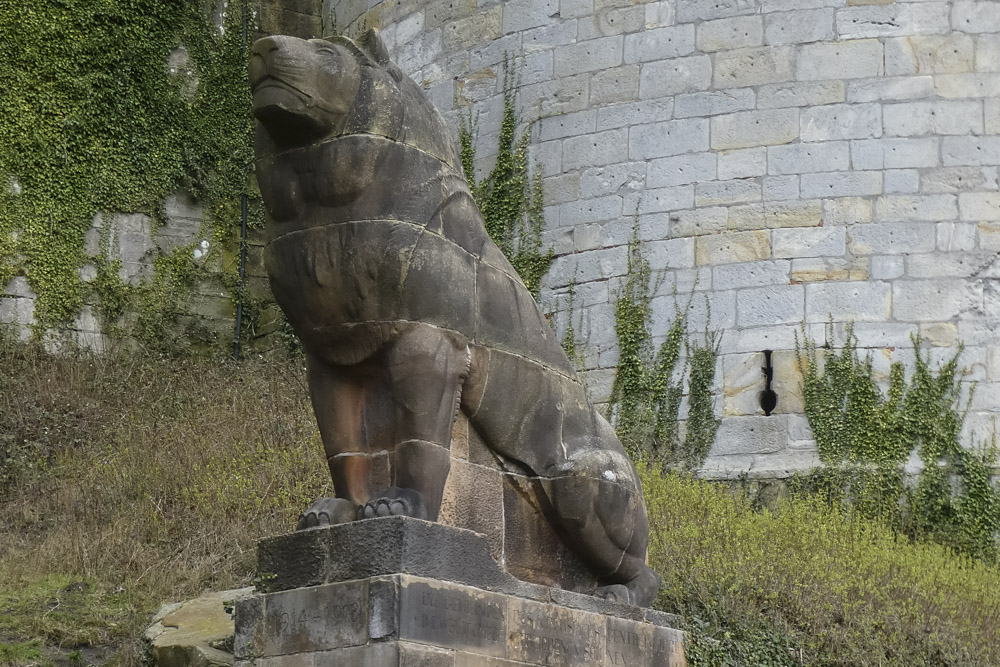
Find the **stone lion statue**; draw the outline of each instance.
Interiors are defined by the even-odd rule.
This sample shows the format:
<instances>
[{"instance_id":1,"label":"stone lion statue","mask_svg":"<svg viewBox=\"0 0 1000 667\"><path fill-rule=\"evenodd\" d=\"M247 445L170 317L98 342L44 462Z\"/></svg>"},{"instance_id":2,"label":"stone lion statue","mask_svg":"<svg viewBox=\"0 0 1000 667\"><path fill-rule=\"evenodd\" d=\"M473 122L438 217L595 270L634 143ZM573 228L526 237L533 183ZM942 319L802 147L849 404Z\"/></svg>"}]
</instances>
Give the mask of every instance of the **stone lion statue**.
<instances>
[{"instance_id":1,"label":"stone lion statue","mask_svg":"<svg viewBox=\"0 0 1000 667\"><path fill-rule=\"evenodd\" d=\"M449 471L452 428L459 410L495 455L536 480L546 515L556 532L597 578L599 596L646 607L654 597L659 580L646 564L648 524L637 473L608 423L594 410L568 359L528 290L488 234L463 175L459 155L446 124L420 88L393 64L375 30L360 39L305 40L282 36L265 37L254 44L249 69L256 129L257 177L270 220L265 260L274 296L305 346L311 395L337 496L319 500L301 516L300 528L394 514L436 521Z\"/></svg>"}]
</instances>

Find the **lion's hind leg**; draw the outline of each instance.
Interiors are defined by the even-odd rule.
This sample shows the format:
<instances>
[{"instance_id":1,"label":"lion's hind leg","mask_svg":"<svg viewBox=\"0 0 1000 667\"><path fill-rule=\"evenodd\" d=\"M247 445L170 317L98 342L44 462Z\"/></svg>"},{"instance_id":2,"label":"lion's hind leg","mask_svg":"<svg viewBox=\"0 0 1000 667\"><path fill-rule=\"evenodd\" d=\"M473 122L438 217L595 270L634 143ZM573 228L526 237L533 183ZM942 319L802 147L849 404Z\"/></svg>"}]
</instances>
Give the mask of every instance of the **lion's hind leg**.
<instances>
[{"instance_id":1,"label":"lion's hind leg","mask_svg":"<svg viewBox=\"0 0 1000 667\"><path fill-rule=\"evenodd\" d=\"M649 606L659 586L659 578L645 563L648 534L648 523L640 487L633 468L624 453L613 450L586 449L561 465L551 478L543 481L552 505L556 527L576 552L597 573L600 584L595 595L638 606Z\"/></svg>"}]
</instances>

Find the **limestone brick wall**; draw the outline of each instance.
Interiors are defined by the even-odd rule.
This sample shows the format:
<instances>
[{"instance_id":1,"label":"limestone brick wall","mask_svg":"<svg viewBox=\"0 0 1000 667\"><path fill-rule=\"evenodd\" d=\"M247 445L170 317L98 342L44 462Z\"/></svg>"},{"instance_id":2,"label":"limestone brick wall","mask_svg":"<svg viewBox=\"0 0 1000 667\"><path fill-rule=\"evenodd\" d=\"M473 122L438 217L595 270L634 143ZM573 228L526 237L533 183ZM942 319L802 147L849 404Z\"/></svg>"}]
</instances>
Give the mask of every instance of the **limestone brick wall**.
<instances>
[{"instance_id":1,"label":"limestone brick wall","mask_svg":"<svg viewBox=\"0 0 1000 667\"><path fill-rule=\"evenodd\" d=\"M871 349L876 370L886 375L893 359L912 365L912 334L924 337L934 360L947 359L964 343L965 383L978 383L967 421L967 432L983 435L1000 406L1000 290L1000 191L1000 2L993 0L674 0L326 0L324 29L356 34L365 26L379 27L397 63L424 87L454 125L470 110L478 119L479 167L489 164L500 125L503 54L520 57L520 106L526 118L536 118L531 153L545 177L547 240L558 254L542 293L560 327L572 320L586 344L585 377L597 401L606 400L617 361L612 298L622 277L635 215L652 267L666 272L653 304L656 334L663 334L674 315L675 299L691 300L691 328L700 331L710 310L710 326L721 331L717 411L723 422L706 466L712 474L782 475L817 463L815 444L804 417L794 354L795 331L822 341L829 320L840 343L846 322L854 321L860 347ZM764 416L759 404L765 350L771 350L778 403L772 416ZM576 281L576 313L566 313L565 287Z\"/></svg>"}]
</instances>

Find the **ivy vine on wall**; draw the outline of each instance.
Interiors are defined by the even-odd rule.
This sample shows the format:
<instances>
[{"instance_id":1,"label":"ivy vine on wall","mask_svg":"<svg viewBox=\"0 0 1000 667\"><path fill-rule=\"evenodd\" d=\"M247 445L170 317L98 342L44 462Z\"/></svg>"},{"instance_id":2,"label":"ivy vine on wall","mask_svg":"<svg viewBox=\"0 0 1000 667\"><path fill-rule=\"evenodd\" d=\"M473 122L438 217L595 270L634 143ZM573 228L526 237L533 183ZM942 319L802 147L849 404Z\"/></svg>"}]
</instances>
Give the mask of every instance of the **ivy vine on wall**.
<instances>
[{"instance_id":1,"label":"ivy vine on wall","mask_svg":"<svg viewBox=\"0 0 1000 667\"><path fill-rule=\"evenodd\" d=\"M239 226L239 195L245 191L252 162L252 130L239 5L233 2L221 28L211 22L204 0L23 0L0 5L0 140L0 286L23 274L36 294L36 334L72 320L89 297L98 298L104 316L120 315L133 295L116 277L117 266L86 256L83 242L97 212L144 212L161 224L166 197L183 187L204 205L206 221L216 241L231 242ZM161 295L189 289L195 268L189 248L179 248L159 263L171 271L146 288ZM81 281L80 268L93 261L100 275L90 285ZM185 71L168 72L170 54L186 55ZM151 298L146 306L163 309L164 299Z\"/></svg>"},{"instance_id":2,"label":"ivy vine on wall","mask_svg":"<svg viewBox=\"0 0 1000 667\"><path fill-rule=\"evenodd\" d=\"M468 118L459 130L460 152L463 170L475 200L482 213L487 232L511 263L531 293L538 299L542 279L553 261L554 253L551 248L543 251L541 233L544 226L543 206L544 202L543 183L540 169L535 168L533 176L529 176L527 150L530 137L530 128L517 136L518 117L516 101L517 82L513 63L505 56L503 66L503 110L495 165L487 177L480 181L476 180L475 170L474 123Z\"/></svg>"},{"instance_id":3,"label":"ivy vine on wall","mask_svg":"<svg viewBox=\"0 0 1000 667\"><path fill-rule=\"evenodd\" d=\"M914 539L931 539L966 554L995 561L1000 553L998 539L1000 528L1000 492L990 483L997 461L995 436L978 451L963 447L960 436L966 410L961 403L961 371L958 364L961 349L935 372L931 369L929 356L921 351L921 338L913 337L914 373L907 380L902 362L891 363L887 390L883 391L875 380L871 356L860 357L852 327L848 326L845 344L839 351L825 351L812 340L797 346L798 364L803 377L805 410L824 466L794 481L795 490L819 493L833 504L850 506L867 518L880 520ZM908 481L904 466L915 453L923 469Z\"/></svg>"},{"instance_id":4,"label":"ivy vine on wall","mask_svg":"<svg viewBox=\"0 0 1000 667\"><path fill-rule=\"evenodd\" d=\"M674 319L658 349L653 348L651 327L652 315L651 300L658 284L634 227L633 236L628 248L626 275L615 297L615 330L619 348L619 359L609 401L608 414L622 443L631 455L689 469L699 468L707 456L719 425L714 413L712 387L716 371L717 335L706 328L703 342L695 341L687 330L690 299L683 308L678 307ZM688 410L683 431L679 414L686 388L688 397Z\"/></svg>"}]
</instances>

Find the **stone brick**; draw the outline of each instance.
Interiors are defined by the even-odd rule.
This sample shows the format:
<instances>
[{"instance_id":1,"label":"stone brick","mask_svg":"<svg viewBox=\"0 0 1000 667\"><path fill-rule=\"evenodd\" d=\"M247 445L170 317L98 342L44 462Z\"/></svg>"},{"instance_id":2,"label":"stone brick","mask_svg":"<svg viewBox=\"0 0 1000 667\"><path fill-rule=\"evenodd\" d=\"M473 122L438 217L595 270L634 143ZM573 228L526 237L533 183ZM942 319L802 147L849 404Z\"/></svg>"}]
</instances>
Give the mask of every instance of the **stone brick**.
<instances>
[{"instance_id":1,"label":"stone brick","mask_svg":"<svg viewBox=\"0 0 1000 667\"><path fill-rule=\"evenodd\" d=\"M758 89L757 100L757 105L759 109L789 107L812 106L845 102L845 84L841 81L812 81L810 82L794 82L774 84L762 86Z\"/></svg>"},{"instance_id":2,"label":"stone brick","mask_svg":"<svg viewBox=\"0 0 1000 667\"><path fill-rule=\"evenodd\" d=\"M674 3L651 2L645 5L645 25L647 29L652 29L661 26L667 26L675 24L675 8Z\"/></svg>"},{"instance_id":3,"label":"stone brick","mask_svg":"<svg viewBox=\"0 0 1000 667\"><path fill-rule=\"evenodd\" d=\"M768 147L768 173L775 175L797 174L845 170L850 167L849 143L845 142L830 142L826 143L802 144Z\"/></svg>"},{"instance_id":4,"label":"stone brick","mask_svg":"<svg viewBox=\"0 0 1000 667\"><path fill-rule=\"evenodd\" d=\"M645 124L668 120L672 117L673 99L669 98L626 103L604 106L597 110L597 131L639 124Z\"/></svg>"},{"instance_id":5,"label":"stone brick","mask_svg":"<svg viewBox=\"0 0 1000 667\"><path fill-rule=\"evenodd\" d=\"M1000 134L1000 99L989 99L984 101L985 133L994 135Z\"/></svg>"},{"instance_id":6,"label":"stone brick","mask_svg":"<svg viewBox=\"0 0 1000 667\"><path fill-rule=\"evenodd\" d=\"M663 158L649 161L646 186L652 188L680 185L715 180L717 173L717 157L715 153L697 153L682 156Z\"/></svg>"},{"instance_id":7,"label":"stone brick","mask_svg":"<svg viewBox=\"0 0 1000 667\"><path fill-rule=\"evenodd\" d=\"M889 138L874 140L861 140L851 142L851 160L854 168L863 170L936 167L939 162L939 138Z\"/></svg>"},{"instance_id":8,"label":"stone brick","mask_svg":"<svg viewBox=\"0 0 1000 667\"><path fill-rule=\"evenodd\" d=\"M499 38L501 34L501 27L502 7L496 6L483 12L447 23L442 27L442 46L445 51L451 51L463 49Z\"/></svg>"},{"instance_id":9,"label":"stone brick","mask_svg":"<svg viewBox=\"0 0 1000 667\"><path fill-rule=\"evenodd\" d=\"M673 269L682 268L691 268L695 266L695 243L693 238L673 238L673 239L649 241L644 247L644 253L653 268L658 269L669 268Z\"/></svg>"},{"instance_id":10,"label":"stone brick","mask_svg":"<svg viewBox=\"0 0 1000 667\"><path fill-rule=\"evenodd\" d=\"M845 282L841 283L811 283L805 286L805 322L825 322L832 318L836 321L881 321L889 318L892 298L891 287L887 282Z\"/></svg>"},{"instance_id":11,"label":"stone brick","mask_svg":"<svg viewBox=\"0 0 1000 667\"><path fill-rule=\"evenodd\" d=\"M794 141L799 136L799 113L797 109L777 109L773 110L741 112L713 117L711 121L711 144L713 149L722 150L782 144Z\"/></svg>"},{"instance_id":12,"label":"stone brick","mask_svg":"<svg viewBox=\"0 0 1000 667\"><path fill-rule=\"evenodd\" d=\"M763 22L761 16L743 16L709 21L699 24L697 28L696 45L699 50L705 52L720 51L759 46L763 45Z\"/></svg>"},{"instance_id":13,"label":"stone brick","mask_svg":"<svg viewBox=\"0 0 1000 667\"><path fill-rule=\"evenodd\" d=\"M981 73L965 73L961 74L944 74L935 77L935 91L941 98L956 99L994 97L1000 94L1000 74L992 73L985 74Z\"/></svg>"},{"instance_id":14,"label":"stone brick","mask_svg":"<svg viewBox=\"0 0 1000 667\"><path fill-rule=\"evenodd\" d=\"M871 278L877 280L890 280L902 276L905 271L905 257L902 255L890 255L886 256L875 256L871 257Z\"/></svg>"},{"instance_id":15,"label":"stone brick","mask_svg":"<svg viewBox=\"0 0 1000 667\"><path fill-rule=\"evenodd\" d=\"M615 219L622 214L622 197L615 195L610 195L591 199L584 199L570 202L560 205L559 218L560 226L565 226L604 221Z\"/></svg>"},{"instance_id":16,"label":"stone brick","mask_svg":"<svg viewBox=\"0 0 1000 667\"><path fill-rule=\"evenodd\" d=\"M899 100L922 99L934 96L934 80L932 76L912 76L906 77L864 79L847 82L847 101L854 103L894 101Z\"/></svg>"},{"instance_id":17,"label":"stone brick","mask_svg":"<svg viewBox=\"0 0 1000 667\"><path fill-rule=\"evenodd\" d=\"M984 253L964 252L944 253L937 252L926 254L912 255L906 256L906 275L911 278L968 278L988 269L995 257L994 253Z\"/></svg>"},{"instance_id":18,"label":"stone brick","mask_svg":"<svg viewBox=\"0 0 1000 667\"><path fill-rule=\"evenodd\" d=\"M670 216L670 234L674 237L685 237L709 234L713 234L724 231L727 227L728 211L725 207L715 207L713 208L702 208L695 210L689 210L677 211Z\"/></svg>"},{"instance_id":19,"label":"stone brick","mask_svg":"<svg viewBox=\"0 0 1000 667\"><path fill-rule=\"evenodd\" d=\"M623 128L564 139L562 164L563 170L570 170L582 167L600 166L623 162L628 159L628 153L629 145L627 140L629 131Z\"/></svg>"},{"instance_id":20,"label":"stone brick","mask_svg":"<svg viewBox=\"0 0 1000 667\"><path fill-rule=\"evenodd\" d=\"M975 57L976 71L985 72L1000 72L1000 40L997 40L995 35L982 35L977 38L977 41Z\"/></svg>"},{"instance_id":21,"label":"stone brick","mask_svg":"<svg viewBox=\"0 0 1000 667\"><path fill-rule=\"evenodd\" d=\"M884 191L888 194L908 194L917 193L920 188L920 178L919 171L915 169L899 169L897 170L889 170L884 173Z\"/></svg>"},{"instance_id":22,"label":"stone brick","mask_svg":"<svg viewBox=\"0 0 1000 667\"><path fill-rule=\"evenodd\" d=\"M845 225L871 222L873 209L871 201L867 199L850 197L823 200L823 219L826 224Z\"/></svg>"},{"instance_id":23,"label":"stone brick","mask_svg":"<svg viewBox=\"0 0 1000 667\"><path fill-rule=\"evenodd\" d=\"M877 195L882 193L882 172L874 171L847 171L839 172L804 174L800 177L800 196L811 198L836 197L847 197L871 195Z\"/></svg>"},{"instance_id":24,"label":"stone brick","mask_svg":"<svg viewBox=\"0 0 1000 667\"><path fill-rule=\"evenodd\" d=\"M974 137L965 136L961 137L943 137L941 149L943 164L947 166L978 165L991 166L1000 164L1000 137Z\"/></svg>"},{"instance_id":25,"label":"stone brick","mask_svg":"<svg viewBox=\"0 0 1000 667\"><path fill-rule=\"evenodd\" d=\"M957 196L962 220L977 221L1000 221L1000 193L993 192L989 193L962 193Z\"/></svg>"},{"instance_id":26,"label":"stone brick","mask_svg":"<svg viewBox=\"0 0 1000 667\"><path fill-rule=\"evenodd\" d=\"M772 453L782 451L787 441L787 417L741 416L723 418L710 451L710 458L738 455ZM742 467L751 467L748 463Z\"/></svg>"},{"instance_id":27,"label":"stone brick","mask_svg":"<svg viewBox=\"0 0 1000 667\"><path fill-rule=\"evenodd\" d=\"M876 104L858 104L854 105L834 105L815 107L801 111L801 140L805 142L875 138L881 137L882 131L881 105Z\"/></svg>"},{"instance_id":28,"label":"stone brick","mask_svg":"<svg viewBox=\"0 0 1000 667\"><path fill-rule=\"evenodd\" d=\"M595 73L592 77L590 83L590 104L597 105L613 102L624 102L638 99L639 90L639 65L627 65L621 67L613 68Z\"/></svg>"},{"instance_id":29,"label":"stone brick","mask_svg":"<svg viewBox=\"0 0 1000 667\"><path fill-rule=\"evenodd\" d=\"M798 258L792 260L791 280L795 282L844 281L851 281L866 280L870 277L869 264L865 258L851 259L840 257L810 258Z\"/></svg>"},{"instance_id":30,"label":"stone brick","mask_svg":"<svg viewBox=\"0 0 1000 667\"><path fill-rule=\"evenodd\" d=\"M885 196L876 200L876 220L900 221L909 220L931 221L935 222L956 219L958 215L956 196L947 194L922 196L904 195Z\"/></svg>"},{"instance_id":31,"label":"stone brick","mask_svg":"<svg viewBox=\"0 0 1000 667\"><path fill-rule=\"evenodd\" d=\"M756 327L749 331L737 330L724 330L719 344L721 353L759 352L764 349L793 349L795 337L799 330L798 325L787 324L764 327Z\"/></svg>"},{"instance_id":32,"label":"stone brick","mask_svg":"<svg viewBox=\"0 0 1000 667\"><path fill-rule=\"evenodd\" d=\"M599 37L623 34L633 34L643 29L645 9L640 6L630 6L602 10L588 17L580 17L577 39L582 41Z\"/></svg>"},{"instance_id":33,"label":"stone brick","mask_svg":"<svg viewBox=\"0 0 1000 667\"><path fill-rule=\"evenodd\" d=\"M676 95L681 93L705 90L709 88L712 78L712 64L709 55L696 56L651 62L643 65L640 74L640 99L647 99Z\"/></svg>"},{"instance_id":34,"label":"stone brick","mask_svg":"<svg viewBox=\"0 0 1000 667\"><path fill-rule=\"evenodd\" d=\"M706 236L699 236L696 240L696 261L698 265L715 264L722 264L765 260L770 258L770 233L763 230L758 231L740 232Z\"/></svg>"},{"instance_id":35,"label":"stone brick","mask_svg":"<svg viewBox=\"0 0 1000 667\"><path fill-rule=\"evenodd\" d=\"M960 279L938 279L936 280L900 280L893 283L893 315L897 320L921 322L934 321L946 321L959 316L961 313L982 305L982 284L976 285Z\"/></svg>"},{"instance_id":36,"label":"stone brick","mask_svg":"<svg viewBox=\"0 0 1000 667\"><path fill-rule=\"evenodd\" d=\"M761 176L765 175L767 170L765 146L746 149L727 151L717 153L718 159L718 178L723 180Z\"/></svg>"},{"instance_id":37,"label":"stone brick","mask_svg":"<svg viewBox=\"0 0 1000 667\"><path fill-rule=\"evenodd\" d=\"M623 40L621 35L590 40L556 48L554 54L554 76L560 77L606 69L618 66L622 63L622 49Z\"/></svg>"},{"instance_id":38,"label":"stone brick","mask_svg":"<svg viewBox=\"0 0 1000 667\"><path fill-rule=\"evenodd\" d=\"M586 169L579 175L579 190L586 197L594 197L603 195L620 193L624 190L641 189L646 178L647 168L647 162L627 162L617 164Z\"/></svg>"},{"instance_id":39,"label":"stone brick","mask_svg":"<svg viewBox=\"0 0 1000 667\"><path fill-rule=\"evenodd\" d=\"M676 0L676 21L686 23L702 20L709 20L757 13L760 0Z\"/></svg>"},{"instance_id":40,"label":"stone brick","mask_svg":"<svg viewBox=\"0 0 1000 667\"><path fill-rule=\"evenodd\" d=\"M778 258L841 256L846 253L846 227L819 227L817 228L783 229L775 229L772 234L772 256Z\"/></svg>"},{"instance_id":41,"label":"stone brick","mask_svg":"<svg viewBox=\"0 0 1000 667\"><path fill-rule=\"evenodd\" d=\"M789 272L791 264L788 260L777 260L775 261L760 261L717 266L712 269L712 284L714 290L729 290L766 285L781 285L789 283Z\"/></svg>"},{"instance_id":42,"label":"stone brick","mask_svg":"<svg viewBox=\"0 0 1000 667\"><path fill-rule=\"evenodd\" d=\"M580 17L589 15L593 12L594 4L594 0L560 0L560 15L563 19Z\"/></svg>"},{"instance_id":43,"label":"stone brick","mask_svg":"<svg viewBox=\"0 0 1000 667\"><path fill-rule=\"evenodd\" d=\"M927 2L908 4L889 4L878 6L855 7L838 10L836 17L837 31L840 39L854 39L868 37L884 37L917 35L923 33L942 33L948 31L948 4L941 2Z\"/></svg>"},{"instance_id":44,"label":"stone brick","mask_svg":"<svg viewBox=\"0 0 1000 667\"><path fill-rule=\"evenodd\" d=\"M737 292L737 324L742 327L763 326L797 323L804 320L804 287L800 285L775 285L744 289Z\"/></svg>"},{"instance_id":45,"label":"stone brick","mask_svg":"<svg viewBox=\"0 0 1000 667\"><path fill-rule=\"evenodd\" d=\"M759 394L766 388L762 370L763 364L763 355L759 352L724 355L722 359L723 371L723 417L761 415Z\"/></svg>"},{"instance_id":46,"label":"stone brick","mask_svg":"<svg viewBox=\"0 0 1000 667\"><path fill-rule=\"evenodd\" d=\"M746 110L753 109L755 105L755 96L753 90L748 88L684 94L676 96L674 103L674 118L681 118L699 116L709 116Z\"/></svg>"},{"instance_id":47,"label":"stone brick","mask_svg":"<svg viewBox=\"0 0 1000 667\"><path fill-rule=\"evenodd\" d=\"M955 33L948 35L913 35L885 40L886 76L968 72L973 71L974 43L973 38L966 34Z\"/></svg>"},{"instance_id":48,"label":"stone brick","mask_svg":"<svg viewBox=\"0 0 1000 667\"><path fill-rule=\"evenodd\" d=\"M503 11L502 29L504 34L512 33L550 24L554 17L559 17L559 0L508 0L502 5Z\"/></svg>"},{"instance_id":49,"label":"stone brick","mask_svg":"<svg viewBox=\"0 0 1000 667\"><path fill-rule=\"evenodd\" d=\"M933 223L897 222L882 222L877 224L859 225L849 230L849 250L856 255L887 254L901 254L932 251L935 246L936 237Z\"/></svg>"},{"instance_id":50,"label":"stone brick","mask_svg":"<svg viewBox=\"0 0 1000 667\"><path fill-rule=\"evenodd\" d=\"M782 200L797 199L799 195L799 176L795 175L788 176L770 176L763 179L762 186L762 193L764 201L773 200Z\"/></svg>"},{"instance_id":51,"label":"stone brick","mask_svg":"<svg viewBox=\"0 0 1000 667\"><path fill-rule=\"evenodd\" d=\"M642 214L691 208L693 204L694 193L692 185L670 187L644 190L639 201L638 213Z\"/></svg>"},{"instance_id":52,"label":"stone brick","mask_svg":"<svg viewBox=\"0 0 1000 667\"><path fill-rule=\"evenodd\" d=\"M580 184L580 173L575 171L556 176L544 178L543 182L545 201L547 205L559 204L579 199L581 195ZM587 196L597 196L595 195L587 192Z\"/></svg>"},{"instance_id":53,"label":"stone brick","mask_svg":"<svg viewBox=\"0 0 1000 667\"><path fill-rule=\"evenodd\" d=\"M978 191L983 190L996 191L998 187L997 167L942 167L937 169L923 170L921 174L921 187L925 193L952 193L964 191Z\"/></svg>"},{"instance_id":54,"label":"stone brick","mask_svg":"<svg viewBox=\"0 0 1000 667\"><path fill-rule=\"evenodd\" d=\"M883 119L885 134L889 136L949 135L981 134L983 130L982 101L936 101L932 102L912 102L883 105Z\"/></svg>"},{"instance_id":55,"label":"stone brick","mask_svg":"<svg viewBox=\"0 0 1000 667\"><path fill-rule=\"evenodd\" d=\"M761 187L758 179L737 179L735 180L710 182L697 184L695 191L695 205L699 207L706 206L731 205L761 200Z\"/></svg>"},{"instance_id":56,"label":"stone brick","mask_svg":"<svg viewBox=\"0 0 1000 667\"><path fill-rule=\"evenodd\" d=\"M697 152L703 152L709 150L709 119L685 119L652 124L632 126L628 131L628 158L638 160Z\"/></svg>"},{"instance_id":57,"label":"stone brick","mask_svg":"<svg viewBox=\"0 0 1000 667\"><path fill-rule=\"evenodd\" d=\"M976 236L976 225L969 223L942 222L936 225L937 245L937 250L948 252L969 252L975 248Z\"/></svg>"},{"instance_id":58,"label":"stone brick","mask_svg":"<svg viewBox=\"0 0 1000 667\"><path fill-rule=\"evenodd\" d=\"M763 47L765 48L743 49L717 53L714 57L714 66L713 87L718 88L734 88L789 81L793 78L795 55L793 47Z\"/></svg>"},{"instance_id":59,"label":"stone brick","mask_svg":"<svg viewBox=\"0 0 1000 667\"><path fill-rule=\"evenodd\" d=\"M878 40L852 40L830 44L813 44L802 46L798 56L796 78L800 80L851 79L879 76L883 75L883 46Z\"/></svg>"},{"instance_id":60,"label":"stone brick","mask_svg":"<svg viewBox=\"0 0 1000 667\"><path fill-rule=\"evenodd\" d=\"M954 30L970 33L991 33L1000 32L1000 4L987 0L977 0L975 1L958 1L953 4L951 16L951 25Z\"/></svg>"},{"instance_id":61,"label":"stone brick","mask_svg":"<svg viewBox=\"0 0 1000 667\"><path fill-rule=\"evenodd\" d=\"M521 33L521 49L527 53L552 49L574 43L577 35L577 22L572 20L557 22L550 22L536 28Z\"/></svg>"},{"instance_id":62,"label":"stone brick","mask_svg":"<svg viewBox=\"0 0 1000 667\"><path fill-rule=\"evenodd\" d=\"M573 113L550 116L539 119L538 124L538 140L546 141L595 132L596 128L596 110L587 110Z\"/></svg>"},{"instance_id":63,"label":"stone brick","mask_svg":"<svg viewBox=\"0 0 1000 667\"><path fill-rule=\"evenodd\" d=\"M810 227L822 224L822 206L820 200L807 200L805 201L787 201L767 202L763 203L765 227L773 229L792 227Z\"/></svg>"},{"instance_id":64,"label":"stone brick","mask_svg":"<svg viewBox=\"0 0 1000 667\"><path fill-rule=\"evenodd\" d=\"M695 50L695 25L680 25L641 31L626 36L624 43L624 62L629 63L640 63L675 58L688 55Z\"/></svg>"},{"instance_id":65,"label":"stone brick","mask_svg":"<svg viewBox=\"0 0 1000 667\"><path fill-rule=\"evenodd\" d=\"M1000 224L985 222L977 224L977 232L978 242L981 249L997 252L1000 252Z\"/></svg>"},{"instance_id":66,"label":"stone brick","mask_svg":"<svg viewBox=\"0 0 1000 667\"><path fill-rule=\"evenodd\" d=\"M770 45L800 44L834 39L834 10L830 8L814 9L766 14L764 27L765 42Z\"/></svg>"}]
</instances>

